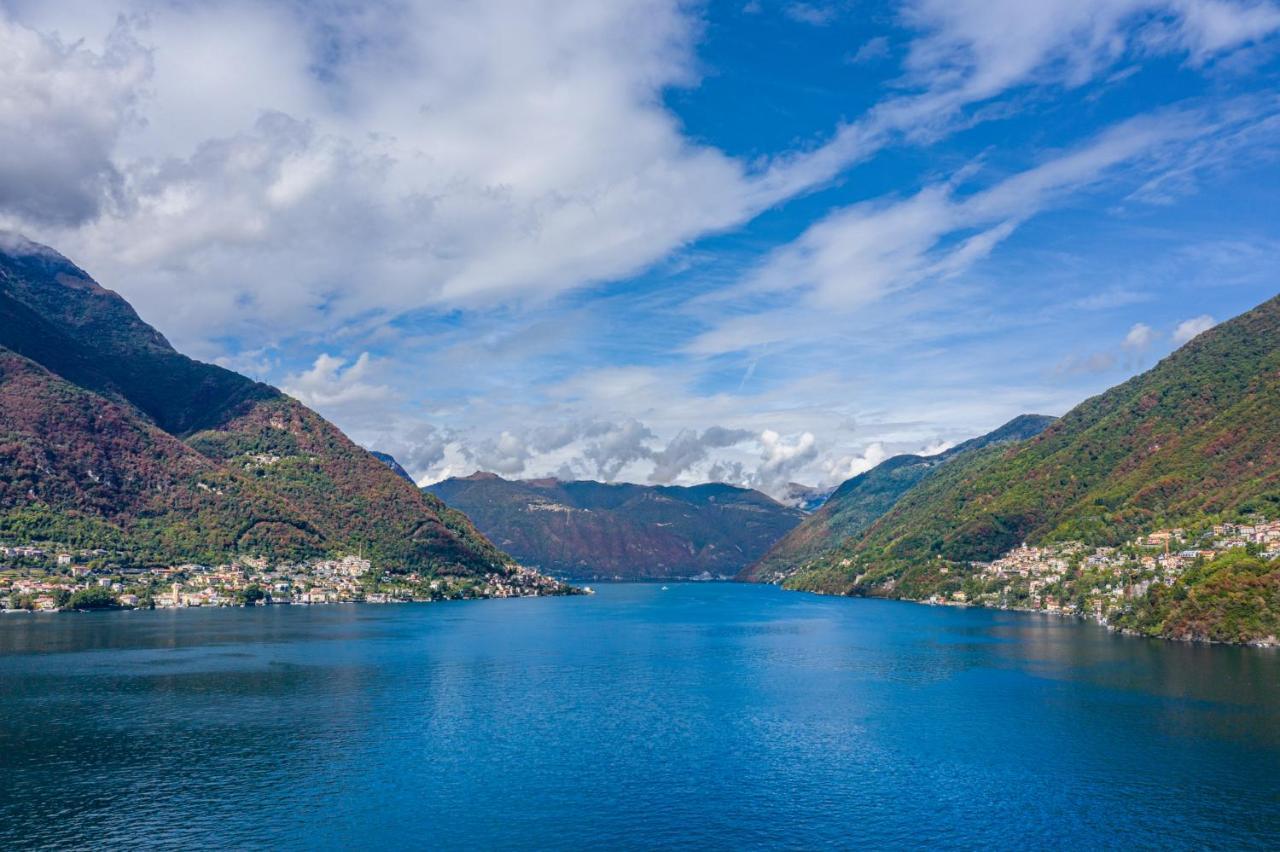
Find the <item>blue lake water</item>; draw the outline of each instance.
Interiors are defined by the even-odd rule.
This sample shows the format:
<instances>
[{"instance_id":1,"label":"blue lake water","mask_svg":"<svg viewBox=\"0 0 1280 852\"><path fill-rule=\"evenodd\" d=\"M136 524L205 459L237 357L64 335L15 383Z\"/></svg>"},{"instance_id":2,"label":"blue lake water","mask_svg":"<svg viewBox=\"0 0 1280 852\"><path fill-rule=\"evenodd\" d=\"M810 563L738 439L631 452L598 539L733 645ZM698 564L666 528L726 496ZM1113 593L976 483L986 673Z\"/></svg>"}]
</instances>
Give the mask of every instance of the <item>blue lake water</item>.
<instances>
[{"instance_id":1,"label":"blue lake water","mask_svg":"<svg viewBox=\"0 0 1280 852\"><path fill-rule=\"evenodd\" d=\"M1114 636L1094 626L1042 616L817 597L731 584L604 585L594 597L390 606L338 606L0 617L0 847L573 848L1055 847L1280 848L1280 653L1267 649L1190 646Z\"/></svg>"}]
</instances>

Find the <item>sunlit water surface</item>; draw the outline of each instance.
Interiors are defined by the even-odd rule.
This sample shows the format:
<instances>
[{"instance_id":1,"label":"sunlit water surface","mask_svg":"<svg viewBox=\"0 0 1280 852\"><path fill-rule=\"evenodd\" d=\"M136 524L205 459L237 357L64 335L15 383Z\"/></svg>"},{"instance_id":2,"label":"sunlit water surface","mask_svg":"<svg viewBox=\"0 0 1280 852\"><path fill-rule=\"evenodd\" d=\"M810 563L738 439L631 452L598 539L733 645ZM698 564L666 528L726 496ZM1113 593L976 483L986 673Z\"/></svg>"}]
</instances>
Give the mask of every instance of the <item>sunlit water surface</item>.
<instances>
[{"instance_id":1,"label":"sunlit water surface","mask_svg":"<svg viewBox=\"0 0 1280 852\"><path fill-rule=\"evenodd\" d=\"M1047 617L799 595L767 587L685 584L602 586L594 597L394 606L363 605L0 617L0 847L554 848L812 848L818 846L1280 848L1280 653L1266 649L1190 646L1114 636L1095 626Z\"/></svg>"}]
</instances>

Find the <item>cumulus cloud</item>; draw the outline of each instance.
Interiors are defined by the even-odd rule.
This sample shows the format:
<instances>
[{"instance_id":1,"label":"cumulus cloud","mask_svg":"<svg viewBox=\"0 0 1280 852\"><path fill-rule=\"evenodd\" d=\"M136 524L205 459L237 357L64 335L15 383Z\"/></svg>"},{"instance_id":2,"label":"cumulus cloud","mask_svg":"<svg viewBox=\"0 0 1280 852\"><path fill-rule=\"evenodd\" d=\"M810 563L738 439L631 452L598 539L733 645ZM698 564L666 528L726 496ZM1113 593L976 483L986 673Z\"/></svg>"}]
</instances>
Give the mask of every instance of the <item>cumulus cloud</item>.
<instances>
[{"instance_id":1,"label":"cumulus cloud","mask_svg":"<svg viewBox=\"0 0 1280 852\"><path fill-rule=\"evenodd\" d=\"M497 438L468 444L462 447L463 455L477 465L479 469L500 474L513 475L523 472L528 461L532 455L526 443L520 438L505 429Z\"/></svg>"},{"instance_id":2,"label":"cumulus cloud","mask_svg":"<svg viewBox=\"0 0 1280 852\"><path fill-rule=\"evenodd\" d=\"M1127 352L1138 354L1145 353L1151 346L1158 336L1157 332L1147 324L1139 322L1134 324L1127 333L1121 345Z\"/></svg>"},{"instance_id":3,"label":"cumulus cloud","mask_svg":"<svg viewBox=\"0 0 1280 852\"><path fill-rule=\"evenodd\" d=\"M0 99L0 211L16 220L40 226L76 226L94 219L108 207L126 215L125 180L114 160L115 146L125 126L137 121L138 89L150 73L150 60L123 23L112 30L100 54L15 24L0 11L0 80L5 94Z\"/></svg>"},{"instance_id":4,"label":"cumulus cloud","mask_svg":"<svg viewBox=\"0 0 1280 852\"><path fill-rule=\"evenodd\" d=\"M649 443L657 437L647 426L637 420L632 419L620 424L602 424L588 431L589 442L582 454L583 459L593 467L594 475L607 482L615 480L625 467L635 461L651 458L654 453Z\"/></svg>"},{"instance_id":5,"label":"cumulus cloud","mask_svg":"<svg viewBox=\"0 0 1280 852\"><path fill-rule=\"evenodd\" d=\"M789 439L772 430L766 430L758 437L762 449L761 461L752 478L753 485L769 493L780 493L794 478L796 473L818 457L817 437L809 431Z\"/></svg>"},{"instance_id":6,"label":"cumulus cloud","mask_svg":"<svg viewBox=\"0 0 1280 852\"><path fill-rule=\"evenodd\" d=\"M890 456L883 442L872 442L859 454L828 460L826 465L827 481L841 482L865 472L878 465Z\"/></svg>"},{"instance_id":7,"label":"cumulus cloud","mask_svg":"<svg viewBox=\"0 0 1280 852\"><path fill-rule=\"evenodd\" d=\"M707 481L737 485L741 485L749 480L749 475L743 463L739 461L718 460L707 469Z\"/></svg>"},{"instance_id":8,"label":"cumulus cloud","mask_svg":"<svg viewBox=\"0 0 1280 852\"><path fill-rule=\"evenodd\" d=\"M405 434L406 446L395 454L397 459L410 470L418 472L419 477L439 464L444 458L449 436L431 424L417 424Z\"/></svg>"},{"instance_id":9,"label":"cumulus cloud","mask_svg":"<svg viewBox=\"0 0 1280 852\"><path fill-rule=\"evenodd\" d=\"M285 392L307 405L322 412L354 408L387 401L396 395L390 387L370 381L376 366L367 352L362 354L351 364L342 358L324 354L318 356L309 370L288 376L283 385Z\"/></svg>"},{"instance_id":10,"label":"cumulus cloud","mask_svg":"<svg viewBox=\"0 0 1280 852\"><path fill-rule=\"evenodd\" d=\"M1195 337L1213 327L1216 323L1213 317L1207 314L1204 314L1185 320L1178 324L1173 334L1173 341L1180 345L1188 342Z\"/></svg>"},{"instance_id":11,"label":"cumulus cloud","mask_svg":"<svg viewBox=\"0 0 1280 852\"><path fill-rule=\"evenodd\" d=\"M1059 361L1053 369L1053 375L1060 377L1090 376L1104 374L1122 367L1132 370L1142 366L1146 356L1162 335L1147 323L1139 322L1131 325L1118 345L1102 350L1081 354L1068 355Z\"/></svg>"},{"instance_id":12,"label":"cumulus cloud","mask_svg":"<svg viewBox=\"0 0 1280 852\"><path fill-rule=\"evenodd\" d=\"M92 29L106 7L21 6L25 24L0 11L0 84L8 95L0 105L0 216L62 247L164 324L173 338L198 344L207 328L279 337L282 332L322 334L364 312L487 306L517 298L535 300L635 272L698 236L739 223L780 198L828 178L832 167L806 156L748 165L686 138L660 93L695 81L692 45L699 22L676 0L607 5L583 0L514 5L496 0L448 6L424 2L353 7L346 4L172 4L150 0L119 0L128 17L103 40ZM85 37L70 48L47 33L55 30Z\"/></svg>"},{"instance_id":13,"label":"cumulus cloud","mask_svg":"<svg viewBox=\"0 0 1280 852\"><path fill-rule=\"evenodd\" d=\"M256 334L322 333L365 312L489 305L516 297L536 299L631 274L701 235L737 225L781 200L821 184L900 134L937 134L964 107L1026 82L1079 81L1141 43L1146 52L1186 52L1201 61L1271 35L1278 25L1274 4L1206 0L1024 3L908 2L901 19L918 33L908 52L906 93L888 99L817 147L745 164L684 136L661 93L696 81L697 16L676 0L600 4L588 0L516 5L495 0L463 4L174 4L151 0L119 0L114 4L17 4L0 18L0 82L7 94L0 115L0 214L67 249L165 325L170 337L199 346L209 325ZM790 14L817 23L830 19L831 4L792 3ZM1011 226L997 224L970 242L969 253L981 254ZM1149 19L1163 23L1161 35L1129 26Z\"/></svg>"},{"instance_id":14,"label":"cumulus cloud","mask_svg":"<svg viewBox=\"0 0 1280 852\"><path fill-rule=\"evenodd\" d=\"M665 484L673 482L682 474L706 460L712 450L729 447L752 439L756 436L751 431L713 426L699 434L696 430L682 430L660 451L653 454L654 468L649 477L650 482ZM722 479L725 474L723 467L715 479Z\"/></svg>"},{"instance_id":15,"label":"cumulus cloud","mask_svg":"<svg viewBox=\"0 0 1280 852\"><path fill-rule=\"evenodd\" d=\"M646 480L655 484L689 484L702 481L720 481L759 489L772 494L784 494L794 478L811 479L818 473L813 466L818 459L817 438L808 432L788 437L775 432L713 426L703 430L683 429L663 444L649 424L633 418L614 421L605 420L565 421L559 429L550 427L510 428L490 437L469 436L424 425L406 434L372 431L362 439L365 445L392 453L418 480L429 481L477 469L513 477L545 475L549 472L561 479L590 478L608 482L617 480L625 471L631 481ZM883 447L877 443L866 454L866 466L874 465L877 452L883 457ZM842 472L827 464L826 479ZM718 451L730 451L734 457L714 457Z\"/></svg>"},{"instance_id":16,"label":"cumulus cloud","mask_svg":"<svg viewBox=\"0 0 1280 852\"><path fill-rule=\"evenodd\" d=\"M1121 344L1123 366L1130 370L1139 369L1147 364L1147 355L1162 335L1145 323L1139 322L1131 326Z\"/></svg>"}]
</instances>

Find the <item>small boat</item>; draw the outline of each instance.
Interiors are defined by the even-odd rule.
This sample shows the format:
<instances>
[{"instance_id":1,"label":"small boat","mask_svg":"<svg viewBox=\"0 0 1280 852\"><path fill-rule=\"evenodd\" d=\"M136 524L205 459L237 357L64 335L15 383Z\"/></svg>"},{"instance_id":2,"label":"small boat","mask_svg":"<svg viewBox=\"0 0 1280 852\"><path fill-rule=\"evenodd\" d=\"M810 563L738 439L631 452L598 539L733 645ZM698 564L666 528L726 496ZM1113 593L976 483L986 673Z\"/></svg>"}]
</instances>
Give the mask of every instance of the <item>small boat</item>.
<instances>
[{"instance_id":1,"label":"small boat","mask_svg":"<svg viewBox=\"0 0 1280 852\"><path fill-rule=\"evenodd\" d=\"M661 587L661 591L667 591L670 589L665 585Z\"/></svg>"}]
</instances>

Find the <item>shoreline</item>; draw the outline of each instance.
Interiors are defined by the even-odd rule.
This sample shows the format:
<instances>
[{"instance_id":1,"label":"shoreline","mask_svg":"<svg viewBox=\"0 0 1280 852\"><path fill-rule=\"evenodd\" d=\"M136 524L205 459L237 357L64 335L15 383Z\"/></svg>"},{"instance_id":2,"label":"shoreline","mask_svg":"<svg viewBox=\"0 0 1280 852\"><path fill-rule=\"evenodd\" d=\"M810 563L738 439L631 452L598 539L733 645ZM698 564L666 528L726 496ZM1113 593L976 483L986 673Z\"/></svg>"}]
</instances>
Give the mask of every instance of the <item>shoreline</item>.
<instances>
[{"instance_id":1,"label":"shoreline","mask_svg":"<svg viewBox=\"0 0 1280 852\"><path fill-rule=\"evenodd\" d=\"M250 604L235 603L168 606L118 606L87 609L62 608L52 609L0 608L0 615L20 614L39 615L60 615L123 612L162 612L284 608L303 608L348 605L384 606L414 604L437 604L512 600L590 596L594 591L570 585L564 592L496 595L436 599L428 598L404 600L372 600L298 601L273 601Z\"/></svg>"},{"instance_id":2,"label":"shoreline","mask_svg":"<svg viewBox=\"0 0 1280 852\"><path fill-rule=\"evenodd\" d=\"M1193 645L1211 645L1231 647L1280 648L1280 637L1268 637L1264 639L1236 642L1204 638L1155 635L1148 635L1126 628L1119 628L1099 618L1078 613L1019 607L1002 607L958 601L932 601L901 597L893 597L858 594L842 594L809 589L790 589L779 583L770 583L785 591L805 593L828 597L890 601L925 606L1045 615L1085 622L1105 628L1108 632L1128 638L1147 639Z\"/></svg>"}]
</instances>

